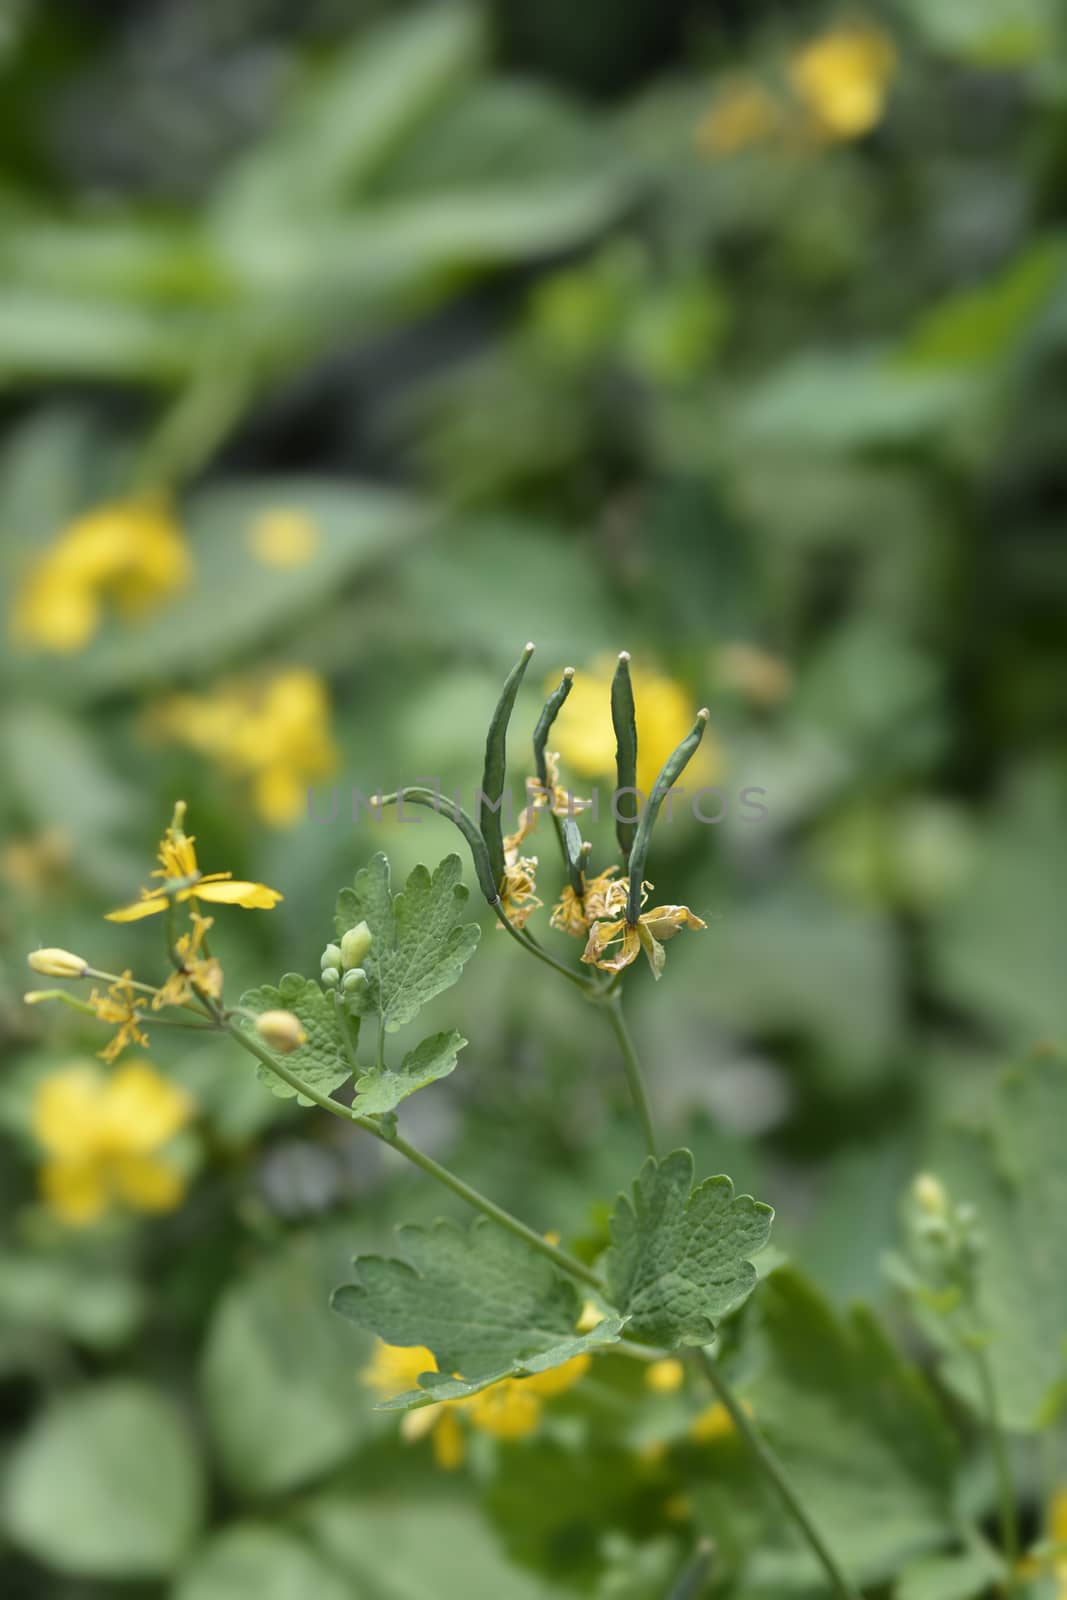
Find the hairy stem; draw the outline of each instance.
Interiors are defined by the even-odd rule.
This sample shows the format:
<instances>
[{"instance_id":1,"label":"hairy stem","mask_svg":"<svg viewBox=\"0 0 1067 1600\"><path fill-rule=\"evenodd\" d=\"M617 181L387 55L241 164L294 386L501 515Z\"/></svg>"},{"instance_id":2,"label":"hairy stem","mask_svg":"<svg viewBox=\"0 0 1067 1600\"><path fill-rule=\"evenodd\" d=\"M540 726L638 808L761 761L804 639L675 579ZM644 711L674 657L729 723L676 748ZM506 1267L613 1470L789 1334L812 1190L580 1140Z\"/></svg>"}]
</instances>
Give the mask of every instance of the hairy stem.
<instances>
[{"instance_id":1,"label":"hairy stem","mask_svg":"<svg viewBox=\"0 0 1067 1600\"><path fill-rule=\"evenodd\" d=\"M556 1246L446 1168L399 1136L389 1137L373 1119L356 1115L351 1110L301 1079L254 1034L229 1020L224 1026L236 1042L256 1057L282 1081L302 1096L331 1114L359 1127L402 1155L406 1159L498 1225L524 1241L528 1246L549 1259L558 1267L592 1288L601 1289L600 1280L592 1268Z\"/></svg>"},{"instance_id":2,"label":"hairy stem","mask_svg":"<svg viewBox=\"0 0 1067 1600\"><path fill-rule=\"evenodd\" d=\"M717 1397L730 1417L736 1430L775 1489L783 1505L822 1567L834 1593L841 1600L859 1600L859 1594L842 1573L834 1556L796 1494L785 1470L765 1439L759 1433L723 1375L716 1361L706 1349L695 1350L695 1357Z\"/></svg>"},{"instance_id":3,"label":"hairy stem","mask_svg":"<svg viewBox=\"0 0 1067 1600\"><path fill-rule=\"evenodd\" d=\"M640 1062L622 1010L621 994L616 990L605 1003L606 1012L621 1052L630 1092L643 1132L648 1154L656 1155L656 1142L654 1128Z\"/></svg>"}]
</instances>

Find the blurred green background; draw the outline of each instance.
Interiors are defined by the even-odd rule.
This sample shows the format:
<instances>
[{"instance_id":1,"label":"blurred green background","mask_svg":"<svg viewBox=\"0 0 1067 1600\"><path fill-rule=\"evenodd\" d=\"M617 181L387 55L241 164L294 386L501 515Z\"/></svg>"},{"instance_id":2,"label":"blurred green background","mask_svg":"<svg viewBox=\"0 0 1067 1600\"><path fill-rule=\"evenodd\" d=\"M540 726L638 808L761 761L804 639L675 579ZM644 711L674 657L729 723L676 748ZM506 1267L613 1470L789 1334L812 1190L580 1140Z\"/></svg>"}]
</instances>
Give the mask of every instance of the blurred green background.
<instances>
[{"instance_id":1,"label":"blurred green background","mask_svg":"<svg viewBox=\"0 0 1067 1600\"><path fill-rule=\"evenodd\" d=\"M888 1299L879 1260L895 1233L897 1196L945 1111L981 1101L1006 1060L1067 1030L1064 629L1067 618L1067 37L1058 0L904 0L860 7L683 0L439 4L5 0L0 12L0 583L6 626L0 735L1 1464L8 1468L3 1589L10 1596L223 1596L304 1594L456 1597L659 1594L651 1540L649 1589L618 1587L638 1533L608 1496L590 1507L580 1559L545 1558L477 1457L461 1483L369 1410L359 1337L325 1308L351 1254L449 1206L370 1146L267 1095L235 1052L152 1031L149 1059L196 1104L176 1147L185 1203L156 1218L120 1206L77 1228L48 1206L33 1110L42 1082L101 1048L99 1025L23 1002L26 950L58 943L113 971L160 972L150 925L115 928L99 913L134 897L177 797L187 800L203 863L276 885L286 901L271 917L221 910L214 934L232 992L290 969L315 973L338 886L380 846L401 871L456 847L445 824L350 823L348 794L428 777L472 794L498 684L528 637L539 646L511 731L511 772L520 785L540 696L567 663L580 675L557 741L574 788L611 784L607 682L615 651L631 650L646 759L674 744L702 703L712 711L703 775L729 802L715 827L678 812L653 845L656 898L690 904L711 926L671 945L664 986L635 969L629 994L660 1120L706 1171L725 1170L779 1208L778 1239L836 1302ZM472 1039L456 1077L411 1105L404 1128L539 1227L581 1237L640 1160L609 1035L485 920L483 945L460 990L435 1006ZM767 816L748 820L736 797L763 788ZM543 845L541 895L551 906L559 876ZM130 1439L152 1473L123 1480ZM611 862L610 826L600 822L594 865Z\"/></svg>"}]
</instances>

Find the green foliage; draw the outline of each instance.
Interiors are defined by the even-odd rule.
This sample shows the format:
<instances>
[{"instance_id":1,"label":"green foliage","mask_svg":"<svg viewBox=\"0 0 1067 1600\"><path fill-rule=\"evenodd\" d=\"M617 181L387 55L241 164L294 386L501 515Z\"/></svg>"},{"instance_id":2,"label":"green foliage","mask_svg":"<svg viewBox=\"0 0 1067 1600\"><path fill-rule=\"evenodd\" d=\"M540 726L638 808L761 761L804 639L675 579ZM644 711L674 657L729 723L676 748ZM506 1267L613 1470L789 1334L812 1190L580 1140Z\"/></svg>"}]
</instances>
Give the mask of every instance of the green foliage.
<instances>
[{"instance_id":1,"label":"green foliage","mask_svg":"<svg viewBox=\"0 0 1067 1600\"><path fill-rule=\"evenodd\" d=\"M393 896L388 859L380 852L357 874L353 887L342 890L337 903L336 930L339 935L364 920L373 934L373 943L364 963L371 982L352 1004L361 1015L376 1010L389 1033L414 1018L425 1003L457 982L478 941L481 931L476 923L459 923L469 892L461 880L462 865L457 855L447 856L431 875L421 864L412 870L402 891Z\"/></svg>"},{"instance_id":2,"label":"green foliage","mask_svg":"<svg viewBox=\"0 0 1067 1600\"><path fill-rule=\"evenodd\" d=\"M428 1347L436 1358L439 1374L420 1374L419 1388L391 1403L398 1408L473 1393L504 1377L546 1371L589 1349L603 1347L618 1339L622 1322L610 1316L585 1335L575 1333L583 1302L572 1280L528 1245L479 1218L467 1230L443 1220L429 1230L405 1226L398 1235L407 1260L364 1255L356 1259L358 1282L336 1289L332 1304L342 1315L373 1332L389 1344Z\"/></svg>"},{"instance_id":3,"label":"green foliage","mask_svg":"<svg viewBox=\"0 0 1067 1600\"><path fill-rule=\"evenodd\" d=\"M329 1564L292 1534L266 1524L237 1523L207 1543L181 1578L175 1589L174 1600L301 1600L313 1594L317 1600L345 1600L351 1591Z\"/></svg>"},{"instance_id":4,"label":"green foliage","mask_svg":"<svg viewBox=\"0 0 1067 1600\"><path fill-rule=\"evenodd\" d=\"M355 1113L365 1115L381 1115L393 1111L401 1101L419 1089L450 1074L455 1068L459 1052L468 1042L456 1030L432 1034L406 1054L398 1068L373 1068L358 1077L353 1108Z\"/></svg>"},{"instance_id":5,"label":"green foliage","mask_svg":"<svg viewBox=\"0 0 1067 1600\"><path fill-rule=\"evenodd\" d=\"M611 1221L612 1246L606 1262L609 1295L637 1337L671 1348L687 1344L702 1345L711 1342L717 1323L746 1299L755 1285L758 1273L749 1258L767 1244L774 1210L746 1195L736 1196L729 1177L710 1177L693 1189L693 1156L681 1149L661 1161L649 1157L634 1183L630 1196L621 1195Z\"/></svg>"},{"instance_id":6,"label":"green foliage","mask_svg":"<svg viewBox=\"0 0 1067 1600\"><path fill-rule=\"evenodd\" d=\"M328 1270L312 1246L295 1244L228 1286L218 1301L208 1330L201 1363L201 1391L212 1442L227 1483L250 1498L276 1495L315 1478L349 1454L363 1435L365 1411L353 1381L355 1353L350 1332L330 1314L327 1304Z\"/></svg>"},{"instance_id":7,"label":"green foliage","mask_svg":"<svg viewBox=\"0 0 1067 1600\"><path fill-rule=\"evenodd\" d=\"M305 1083L325 1094L330 1094L352 1076L353 1067L341 1033L333 995L324 992L318 982L291 972L282 977L278 986L264 985L241 996L241 1006L256 1014L279 1009L291 1011L299 1020L307 1036L306 1042L286 1058L287 1064ZM258 1075L274 1093L284 1098L297 1097L302 1103L312 1104L265 1066L257 1066Z\"/></svg>"},{"instance_id":8,"label":"green foliage","mask_svg":"<svg viewBox=\"0 0 1067 1600\"><path fill-rule=\"evenodd\" d=\"M157 1389L125 1379L99 1383L61 1401L43 1414L18 1447L9 1465L2 1509L7 1536L49 1566L70 1573L115 1580L160 1578L174 1572L186 1557L201 1525L204 1493L199 1464L187 1420Z\"/></svg>"},{"instance_id":9,"label":"green foliage","mask_svg":"<svg viewBox=\"0 0 1067 1600\"><path fill-rule=\"evenodd\" d=\"M953 1438L921 1376L903 1360L869 1311L857 1310L846 1320L838 1319L811 1285L789 1270L779 1270L764 1283L759 1300L767 1355L760 1371L744 1388L758 1426L792 1475L804 1503L847 1571L859 1582L874 1583L897 1570L902 1562L943 1545L950 1529L955 1451ZM814 1569L792 1544L776 1507L768 1503L764 1539L752 1560L752 1578L780 1589L801 1588L814 1581Z\"/></svg>"},{"instance_id":10,"label":"green foliage","mask_svg":"<svg viewBox=\"0 0 1067 1600\"><path fill-rule=\"evenodd\" d=\"M1067 1242L1061 1222L1067 1206L1067 1176L1061 1156L1061 1136L1067 1114L1067 1059L1057 1053L1035 1058L1004 1078L981 1118L949 1130L939 1151L935 1169L953 1199L975 1207L979 1245L974 1322L991 1369L1001 1418L1007 1428L1030 1431L1043 1427L1061 1407L1067 1381ZM923 1324L946 1352L946 1373L955 1388L982 1414L984 1406L972 1355L959 1347L952 1327L937 1314L923 1314Z\"/></svg>"}]
</instances>

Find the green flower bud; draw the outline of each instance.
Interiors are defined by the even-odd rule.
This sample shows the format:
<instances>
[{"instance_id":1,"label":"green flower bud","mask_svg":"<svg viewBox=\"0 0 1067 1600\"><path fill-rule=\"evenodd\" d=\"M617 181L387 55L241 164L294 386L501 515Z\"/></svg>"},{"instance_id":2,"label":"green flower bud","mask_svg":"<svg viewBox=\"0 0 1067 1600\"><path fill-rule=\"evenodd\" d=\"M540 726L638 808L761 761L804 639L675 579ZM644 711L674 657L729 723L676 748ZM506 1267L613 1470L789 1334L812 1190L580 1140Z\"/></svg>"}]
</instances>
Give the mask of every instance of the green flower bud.
<instances>
[{"instance_id":1,"label":"green flower bud","mask_svg":"<svg viewBox=\"0 0 1067 1600\"><path fill-rule=\"evenodd\" d=\"M343 981L343 989L346 994L353 994L361 991L367 987L368 981L368 976L365 970L359 966L346 972Z\"/></svg>"},{"instance_id":2,"label":"green flower bud","mask_svg":"<svg viewBox=\"0 0 1067 1600\"><path fill-rule=\"evenodd\" d=\"M342 964L342 954L340 946L335 943L329 943L321 955L320 965L324 972L326 968L340 968Z\"/></svg>"},{"instance_id":3,"label":"green flower bud","mask_svg":"<svg viewBox=\"0 0 1067 1600\"><path fill-rule=\"evenodd\" d=\"M255 1028L260 1037L277 1052L284 1055L292 1053L306 1043L307 1034L296 1015L286 1010L271 1010L262 1013L256 1018Z\"/></svg>"},{"instance_id":4,"label":"green flower bud","mask_svg":"<svg viewBox=\"0 0 1067 1600\"><path fill-rule=\"evenodd\" d=\"M335 989L341 981L341 974L339 968L335 966L329 966L324 968L321 974L321 981L324 987L328 989Z\"/></svg>"},{"instance_id":5,"label":"green flower bud","mask_svg":"<svg viewBox=\"0 0 1067 1600\"><path fill-rule=\"evenodd\" d=\"M345 972L360 967L373 942L372 934L366 922L362 921L343 935L341 942L341 963Z\"/></svg>"},{"instance_id":6,"label":"green flower bud","mask_svg":"<svg viewBox=\"0 0 1067 1600\"><path fill-rule=\"evenodd\" d=\"M940 1180L928 1173L920 1173L915 1179L912 1186L912 1197L919 1210L929 1218L943 1219L947 1216L949 1203L947 1194Z\"/></svg>"}]
</instances>

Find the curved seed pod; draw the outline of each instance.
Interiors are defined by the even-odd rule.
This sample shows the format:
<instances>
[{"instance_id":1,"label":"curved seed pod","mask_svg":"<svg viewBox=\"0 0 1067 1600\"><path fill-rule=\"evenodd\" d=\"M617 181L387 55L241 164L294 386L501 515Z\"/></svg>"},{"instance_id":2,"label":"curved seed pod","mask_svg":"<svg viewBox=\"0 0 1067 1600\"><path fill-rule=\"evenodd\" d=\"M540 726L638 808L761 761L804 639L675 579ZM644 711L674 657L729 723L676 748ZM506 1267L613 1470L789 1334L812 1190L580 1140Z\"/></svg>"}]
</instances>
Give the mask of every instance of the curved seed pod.
<instances>
[{"instance_id":1,"label":"curved seed pod","mask_svg":"<svg viewBox=\"0 0 1067 1600\"><path fill-rule=\"evenodd\" d=\"M616 835L625 865L632 850L637 829L638 800L635 792L632 796L633 816L620 817L618 795L621 791L634 791L636 787L637 749L637 733L635 709L629 669L630 655L624 651L619 654L618 662L611 686L611 712L616 741Z\"/></svg>"},{"instance_id":2,"label":"curved seed pod","mask_svg":"<svg viewBox=\"0 0 1067 1600\"><path fill-rule=\"evenodd\" d=\"M490 905L495 905L499 898L499 891L491 871L486 843L474 820L447 796L429 788L409 787L393 793L376 797L381 807L402 802L423 806L436 812L452 822L464 836L470 848L473 862L480 889Z\"/></svg>"},{"instance_id":3,"label":"curved seed pod","mask_svg":"<svg viewBox=\"0 0 1067 1600\"><path fill-rule=\"evenodd\" d=\"M652 830L664 799L696 751L702 739L709 716L708 708L702 708L698 713L692 730L669 757L657 778L647 804L638 824L629 864L630 883L627 910L627 921L632 925L637 924L641 903L641 888Z\"/></svg>"},{"instance_id":4,"label":"curved seed pod","mask_svg":"<svg viewBox=\"0 0 1067 1600\"><path fill-rule=\"evenodd\" d=\"M509 674L491 720L487 736L479 813L479 824L488 854L495 895L504 877L505 865L500 806L506 775L506 738L508 726L519 687L535 647L528 642L520 659Z\"/></svg>"},{"instance_id":5,"label":"curved seed pod","mask_svg":"<svg viewBox=\"0 0 1067 1600\"><path fill-rule=\"evenodd\" d=\"M545 751L549 732L559 712L572 689L574 678L574 668L568 666L564 670L560 683L547 699L536 724L533 737L533 744L536 773L539 781L543 786L547 785L548 779Z\"/></svg>"}]
</instances>

